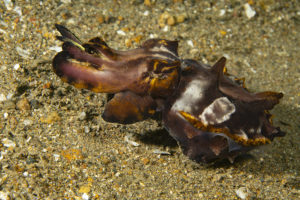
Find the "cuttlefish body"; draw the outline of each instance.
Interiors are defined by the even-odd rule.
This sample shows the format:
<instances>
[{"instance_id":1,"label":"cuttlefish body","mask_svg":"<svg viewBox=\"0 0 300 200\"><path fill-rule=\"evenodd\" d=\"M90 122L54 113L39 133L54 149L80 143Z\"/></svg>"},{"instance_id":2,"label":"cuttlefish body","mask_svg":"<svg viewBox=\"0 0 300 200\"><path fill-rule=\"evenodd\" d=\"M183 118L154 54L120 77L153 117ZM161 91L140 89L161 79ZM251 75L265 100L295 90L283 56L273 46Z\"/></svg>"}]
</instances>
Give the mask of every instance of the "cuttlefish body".
<instances>
[{"instance_id":1,"label":"cuttlefish body","mask_svg":"<svg viewBox=\"0 0 300 200\"><path fill-rule=\"evenodd\" d=\"M211 66L205 65L194 60L182 60L182 75L178 88L172 97L168 99L167 106L163 113L163 121L167 130L179 143L182 148L184 153L194 160L208 162L220 158L227 158L232 162L237 155L247 152L257 146L270 143L273 138L285 135L279 128L273 128L268 110L272 109L279 101L282 97L282 93L268 92L250 94L243 85L238 84L238 80L234 81L224 75L226 58L222 57L215 65Z\"/></svg>"},{"instance_id":2,"label":"cuttlefish body","mask_svg":"<svg viewBox=\"0 0 300 200\"><path fill-rule=\"evenodd\" d=\"M227 158L232 162L237 155L247 152L257 146L269 143L276 137L285 135L279 128L273 127L269 111L277 104L282 97L282 93L271 92L253 93L248 92L244 85L239 83L239 79L230 79L227 73L224 73L226 59L222 58L213 66L206 65L193 60L179 58L177 50L179 42L160 39L149 39L138 48L126 51L120 51L112 49L99 37L94 38L83 44L78 38L62 25L55 25L61 35L56 37L63 42L63 51L57 54L53 61L53 67L55 72L62 80L71 84L78 88L86 88L95 92L108 93L113 95L105 107L102 117L105 121L126 124L141 121L154 116L155 113L162 113L162 119L165 127L172 137L176 139L183 150L183 153L193 160L207 162L219 159Z\"/></svg>"}]
</instances>

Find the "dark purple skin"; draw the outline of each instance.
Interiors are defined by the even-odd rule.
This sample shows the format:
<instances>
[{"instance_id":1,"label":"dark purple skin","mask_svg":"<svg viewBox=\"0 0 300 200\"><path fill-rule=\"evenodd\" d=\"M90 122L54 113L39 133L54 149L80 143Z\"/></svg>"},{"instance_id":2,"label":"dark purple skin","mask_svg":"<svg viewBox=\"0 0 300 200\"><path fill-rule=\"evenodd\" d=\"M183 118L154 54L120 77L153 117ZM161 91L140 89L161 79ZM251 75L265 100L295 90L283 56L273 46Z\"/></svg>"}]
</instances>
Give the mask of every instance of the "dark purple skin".
<instances>
[{"instance_id":1,"label":"dark purple skin","mask_svg":"<svg viewBox=\"0 0 300 200\"><path fill-rule=\"evenodd\" d=\"M82 43L76 36L63 26L55 25L61 35L56 37L63 42L63 51L57 54L53 60L53 70L62 80L71 84L78 88L85 88L97 92L111 93L114 97L108 102L102 116L105 121L117 123L128 124L144 120L152 116L156 113L162 113L163 124L172 137L176 139L183 151L189 158L198 162L207 162L227 158L232 162L237 155L245 153L257 146L269 143L276 137L285 135L279 128L272 126L269 111L277 104L283 95L275 92L250 93L247 89L236 81L231 79L223 73L226 59L222 57L213 67L198 62L194 60L180 59L177 52L178 42L160 39L147 40L139 48L126 51L120 51L112 49L99 37L90 40L86 43Z\"/></svg>"},{"instance_id":2,"label":"dark purple skin","mask_svg":"<svg viewBox=\"0 0 300 200\"><path fill-rule=\"evenodd\" d=\"M270 121L270 115L267 111L273 108L279 101L283 95L280 93L270 92L256 93L254 94L250 93L244 88L225 76L223 72L225 65L226 58L221 58L213 67L199 63L194 60L182 60L182 74L178 88L173 96L167 100L166 107L163 113L163 122L170 135L178 141L184 153L191 159L196 161L209 162L218 159L228 158L232 163L237 155L242 154L252 149L258 145L268 143L275 137L284 136L284 133L278 128L273 127ZM219 132L210 132L204 129L197 128L179 113L184 110L200 122L207 120L212 122L205 126L211 126L211 130L224 129L225 133ZM212 109L214 113L207 112L203 119L198 118L206 108L218 99L222 104L223 108L217 105ZM221 123L216 123L216 119L222 119L225 115L229 115L227 120L223 119ZM234 106L235 111L229 114L228 107ZM225 97L229 101L222 101ZM227 104L231 105L226 107Z\"/></svg>"},{"instance_id":3,"label":"dark purple skin","mask_svg":"<svg viewBox=\"0 0 300 200\"><path fill-rule=\"evenodd\" d=\"M95 92L114 94L114 97L109 101L103 114L104 120L111 122L126 124L137 122L153 116L163 100L171 95L178 85L180 74L180 60L177 52L178 42L160 39L152 39L145 42L138 48L126 51L120 51L112 49L99 37L94 38L83 44L76 36L63 26L56 24L56 27L62 36L56 37L63 42L63 51L58 53L53 60L53 67L54 71L63 81L73 85L78 88L82 88L89 89Z\"/></svg>"}]
</instances>

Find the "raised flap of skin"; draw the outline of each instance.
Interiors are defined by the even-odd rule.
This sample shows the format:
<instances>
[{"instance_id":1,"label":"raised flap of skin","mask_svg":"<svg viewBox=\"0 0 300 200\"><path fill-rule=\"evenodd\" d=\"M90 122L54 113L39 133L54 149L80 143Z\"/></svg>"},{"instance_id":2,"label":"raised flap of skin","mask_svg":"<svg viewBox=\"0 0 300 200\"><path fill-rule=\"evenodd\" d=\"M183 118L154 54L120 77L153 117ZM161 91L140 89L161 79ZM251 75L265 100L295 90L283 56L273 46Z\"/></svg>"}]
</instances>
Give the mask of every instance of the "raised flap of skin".
<instances>
[{"instance_id":1,"label":"raised flap of skin","mask_svg":"<svg viewBox=\"0 0 300 200\"><path fill-rule=\"evenodd\" d=\"M178 50L177 52L178 46L178 41L173 41L162 39L150 39L146 41L140 46L143 48L145 48L154 51L163 51L174 54L176 56L178 56Z\"/></svg>"},{"instance_id":2,"label":"raised flap of skin","mask_svg":"<svg viewBox=\"0 0 300 200\"><path fill-rule=\"evenodd\" d=\"M80 39L76 36L69 30L65 27L61 25L57 24L55 24L55 26L59 32L60 32L61 36L56 36L58 40L65 42L67 41L78 44L79 46L81 43Z\"/></svg>"},{"instance_id":3,"label":"raised flap of skin","mask_svg":"<svg viewBox=\"0 0 300 200\"><path fill-rule=\"evenodd\" d=\"M253 101L253 94L250 93L240 86L239 86L232 81L224 75L224 71L226 60L226 59L227 58L223 57L217 61L212 67L212 72L216 73L218 77L218 86L220 91L226 95L234 99L238 99L242 101L249 102Z\"/></svg>"},{"instance_id":4,"label":"raised flap of skin","mask_svg":"<svg viewBox=\"0 0 300 200\"><path fill-rule=\"evenodd\" d=\"M88 43L83 44L83 45L85 49L88 53L96 55L102 57L104 56L110 59L115 59L116 57L116 56L112 49L105 43L103 39L99 37L95 37L87 42Z\"/></svg>"},{"instance_id":5,"label":"raised flap of skin","mask_svg":"<svg viewBox=\"0 0 300 200\"><path fill-rule=\"evenodd\" d=\"M152 97L148 96L143 96L143 97L135 94L129 91L125 91L127 92L123 92L115 94L113 98L108 102L105 108L105 110L102 116L105 121L126 124L134 123L146 119L154 114L155 114L156 104Z\"/></svg>"},{"instance_id":6,"label":"raised flap of skin","mask_svg":"<svg viewBox=\"0 0 300 200\"><path fill-rule=\"evenodd\" d=\"M268 109L266 110L272 109L275 105L279 103L279 99L282 98L283 94L281 93L271 92L251 93L249 92L244 88L235 83L228 78L224 75L224 71L226 60L226 58L222 57L222 58L218 60L216 64L212 67L212 71L218 74L218 78L219 90L224 94L234 99L249 103L254 104L256 105L258 109Z\"/></svg>"}]
</instances>

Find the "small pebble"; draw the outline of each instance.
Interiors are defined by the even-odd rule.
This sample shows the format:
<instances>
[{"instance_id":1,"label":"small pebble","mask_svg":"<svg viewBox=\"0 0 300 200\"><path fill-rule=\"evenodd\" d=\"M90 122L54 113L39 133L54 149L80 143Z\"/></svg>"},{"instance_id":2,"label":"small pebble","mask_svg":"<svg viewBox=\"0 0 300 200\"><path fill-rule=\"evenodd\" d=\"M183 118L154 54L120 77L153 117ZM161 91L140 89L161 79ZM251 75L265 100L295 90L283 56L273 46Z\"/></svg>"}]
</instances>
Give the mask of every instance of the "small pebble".
<instances>
[{"instance_id":1,"label":"small pebble","mask_svg":"<svg viewBox=\"0 0 300 200\"><path fill-rule=\"evenodd\" d=\"M10 196L9 198L10 192L0 191L0 199L3 200L10 200Z\"/></svg>"},{"instance_id":2,"label":"small pebble","mask_svg":"<svg viewBox=\"0 0 300 200\"><path fill-rule=\"evenodd\" d=\"M124 139L125 141L133 146L137 147L141 145L140 144L134 141L130 140L130 135L129 137L128 135L124 137Z\"/></svg>"},{"instance_id":3,"label":"small pebble","mask_svg":"<svg viewBox=\"0 0 300 200\"><path fill-rule=\"evenodd\" d=\"M67 4L73 2L70 0L61 0L61 2Z\"/></svg>"},{"instance_id":4,"label":"small pebble","mask_svg":"<svg viewBox=\"0 0 300 200\"><path fill-rule=\"evenodd\" d=\"M53 46L48 48L50 49L48 50L56 51L57 52L61 52L62 51L62 47L60 46Z\"/></svg>"},{"instance_id":5,"label":"small pebble","mask_svg":"<svg viewBox=\"0 0 300 200\"><path fill-rule=\"evenodd\" d=\"M89 195L85 193L82 195L82 200L89 200Z\"/></svg>"},{"instance_id":6,"label":"small pebble","mask_svg":"<svg viewBox=\"0 0 300 200\"><path fill-rule=\"evenodd\" d=\"M13 68L13 69L17 71L20 67L20 64L15 64Z\"/></svg>"},{"instance_id":7,"label":"small pebble","mask_svg":"<svg viewBox=\"0 0 300 200\"><path fill-rule=\"evenodd\" d=\"M5 65L0 65L0 70L3 71L7 70L7 66ZM0 28L0 33L2 33L1 30Z\"/></svg>"},{"instance_id":8,"label":"small pebble","mask_svg":"<svg viewBox=\"0 0 300 200\"><path fill-rule=\"evenodd\" d=\"M8 26L8 24L2 20L0 20L0 25L4 26L6 29Z\"/></svg>"},{"instance_id":9,"label":"small pebble","mask_svg":"<svg viewBox=\"0 0 300 200\"><path fill-rule=\"evenodd\" d=\"M169 26L164 26L164 28L162 29L164 32L168 32L169 30Z\"/></svg>"},{"instance_id":10,"label":"small pebble","mask_svg":"<svg viewBox=\"0 0 300 200\"><path fill-rule=\"evenodd\" d=\"M256 13L255 10L253 10L251 6L247 3L245 4L244 5L245 13L248 19L250 19L255 16Z\"/></svg>"},{"instance_id":11,"label":"small pebble","mask_svg":"<svg viewBox=\"0 0 300 200\"><path fill-rule=\"evenodd\" d=\"M171 153L166 151L162 151L158 149L156 149L152 152L155 154L166 155L170 155Z\"/></svg>"},{"instance_id":12,"label":"small pebble","mask_svg":"<svg viewBox=\"0 0 300 200\"><path fill-rule=\"evenodd\" d=\"M0 28L0 33L6 34L6 31Z\"/></svg>"},{"instance_id":13,"label":"small pebble","mask_svg":"<svg viewBox=\"0 0 300 200\"><path fill-rule=\"evenodd\" d=\"M26 170L23 174L23 176L27 177L29 175L27 171Z\"/></svg>"},{"instance_id":14,"label":"small pebble","mask_svg":"<svg viewBox=\"0 0 300 200\"><path fill-rule=\"evenodd\" d=\"M5 119L8 117L8 113L4 113L3 116Z\"/></svg>"},{"instance_id":15,"label":"small pebble","mask_svg":"<svg viewBox=\"0 0 300 200\"><path fill-rule=\"evenodd\" d=\"M4 4L5 4L7 10L12 10L13 6L13 2L10 0L4 0Z\"/></svg>"},{"instance_id":16,"label":"small pebble","mask_svg":"<svg viewBox=\"0 0 300 200\"><path fill-rule=\"evenodd\" d=\"M130 39L125 39L125 44L127 48L128 46L128 48L132 46L132 40Z\"/></svg>"},{"instance_id":17,"label":"small pebble","mask_svg":"<svg viewBox=\"0 0 300 200\"><path fill-rule=\"evenodd\" d=\"M193 41L192 40L188 40L187 43L190 47L194 47Z\"/></svg>"},{"instance_id":18,"label":"small pebble","mask_svg":"<svg viewBox=\"0 0 300 200\"><path fill-rule=\"evenodd\" d=\"M171 15L167 12L165 12L161 14L158 20L158 23L160 27L165 27L166 25L166 21L170 16Z\"/></svg>"},{"instance_id":19,"label":"small pebble","mask_svg":"<svg viewBox=\"0 0 300 200\"><path fill-rule=\"evenodd\" d=\"M99 16L97 19L97 21L101 24L105 22L105 20L103 16Z\"/></svg>"},{"instance_id":20,"label":"small pebble","mask_svg":"<svg viewBox=\"0 0 300 200\"><path fill-rule=\"evenodd\" d=\"M151 6L152 5L151 0L144 0L144 4L147 6Z\"/></svg>"},{"instance_id":21,"label":"small pebble","mask_svg":"<svg viewBox=\"0 0 300 200\"><path fill-rule=\"evenodd\" d=\"M175 17L174 16L170 16L169 18L168 16L167 23L169 26L174 26L176 23Z\"/></svg>"},{"instance_id":22,"label":"small pebble","mask_svg":"<svg viewBox=\"0 0 300 200\"><path fill-rule=\"evenodd\" d=\"M225 9L221 9L219 13L219 16L224 16L226 12L226 10Z\"/></svg>"},{"instance_id":23,"label":"small pebble","mask_svg":"<svg viewBox=\"0 0 300 200\"><path fill-rule=\"evenodd\" d=\"M88 126L84 126L84 131L87 135L90 131L90 128Z\"/></svg>"},{"instance_id":24,"label":"small pebble","mask_svg":"<svg viewBox=\"0 0 300 200\"><path fill-rule=\"evenodd\" d=\"M18 54L22 57L26 59L30 58L30 52L27 50L23 49L19 47L16 47L16 50Z\"/></svg>"},{"instance_id":25,"label":"small pebble","mask_svg":"<svg viewBox=\"0 0 300 200\"><path fill-rule=\"evenodd\" d=\"M118 34L124 36L127 34L122 30L118 30L117 33Z\"/></svg>"},{"instance_id":26,"label":"small pebble","mask_svg":"<svg viewBox=\"0 0 300 200\"><path fill-rule=\"evenodd\" d=\"M149 11L148 10L143 13L144 16L148 16L149 15Z\"/></svg>"},{"instance_id":27,"label":"small pebble","mask_svg":"<svg viewBox=\"0 0 300 200\"><path fill-rule=\"evenodd\" d=\"M186 20L186 16L184 15L180 15L176 17L176 21L177 23L181 23L184 22L185 18Z\"/></svg>"},{"instance_id":28,"label":"small pebble","mask_svg":"<svg viewBox=\"0 0 300 200\"><path fill-rule=\"evenodd\" d=\"M227 32L223 30L219 30L220 34L223 36L224 36L228 33Z\"/></svg>"},{"instance_id":29,"label":"small pebble","mask_svg":"<svg viewBox=\"0 0 300 200\"><path fill-rule=\"evenodd\" d=\"M10 99L15 95L13 93L9 93L6 97L8 101Z\"/></svg>"},{"instance_id":30,"label":"small pebble","mask_svg":"<svg viewBox=\"0 0 300 200\"><path fill-rule=\"evenodd\" d=\"M55 162L56 161L58 161L60 157L60 155L58 154L53 154Z\"/></svg>"},{"instance_id":31,"label":"small pebble","mask_svg":"<svg viewBox=\"0 0 300 200\"><path fill-rule=\"evenodd\" d=\"M11 147L12 148L16 147L16 145L13 141L6 138L3 138L2 141L3 146L10 148Z\"/></svg>"},{"instance_id":32,"label":"small pebble","mask_svg":"<svg viewBox=\"0 0 300 200\"><path fill-rule=\"evenodd\" d=\"M29 137L26 141L26 143L30 142L32 138L33 137Z\"/></svg>"},{"instance_id":33,"label":"small pebble","mask_svg":"<svg viewBox=\"0 0 300 200\"><path fill-rule=\"evenodd\" d=\"M86 115L87 117L86 112L81 112L78 117L79 120L83 120L86 119Z\"/></svg>"},{"instance_id":34,"label":"small pebble","mask_svg":"<svg viewBox=\"0 0 300 200\"><path fill-rule=\"evenodd\" d=\"M22 16L22 11L21 7L17 6L12 10L20 16Z\"/></svg>"},{"instance_id":35,"label":"small pebble","mask_svg":"<svg viewBox=\"0 0 300 200\"><path fill-rule=\"evenodd\" d=\"M152 39L157 37L156 34L150 34L149 37L150 38Z\"/></svg>"},{"instance_id":36,"label":"small pebble","mask_svg":"<svg viewBox=\"0 0 300 200\"><path fill-rule=\"evenodd\" d=\"M241 187L235 191L237 192L236 193L238 197L242 199L246 199L248 196L247 188L245 187Z\"/></svg>"},{"instance_id":37,"label":"small pebble","mask_svg":"<svg viewBox=\"0 0 300 200\"><path fill-rule=\"evenodd\" d=\"M7 99L5 95L1 93L0 96L0 102L5 101Z\"/></svg>"},{"instance_id":38,"label":"small pebble","mask_svg":"<svg viewBox=\"0 0 300 200\"><path fill-rule=\"evenodd\" d=\"M150 160L147 158L142 158L141 160L144 165L146 165L150 163Z\"/></svg>"},{"instance_id":39,"label":"small pebble","mask_svg":"<svg viewBox=\"0 0 300 200\"><path fill-rule=\"evenodd\" d=\"M31 120L27 119L26 118L23 122L24 125L27 126L31 125L33 122Z\"/></svg>"}]
</instances>

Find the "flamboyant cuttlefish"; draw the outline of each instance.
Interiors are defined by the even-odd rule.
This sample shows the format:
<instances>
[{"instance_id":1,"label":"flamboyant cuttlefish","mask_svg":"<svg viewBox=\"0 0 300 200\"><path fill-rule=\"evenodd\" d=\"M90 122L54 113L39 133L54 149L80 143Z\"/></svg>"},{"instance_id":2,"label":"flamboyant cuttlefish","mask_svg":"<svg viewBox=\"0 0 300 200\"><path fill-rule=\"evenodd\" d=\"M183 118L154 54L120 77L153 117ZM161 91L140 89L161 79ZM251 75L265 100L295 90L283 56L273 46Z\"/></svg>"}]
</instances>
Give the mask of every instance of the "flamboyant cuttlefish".
<instances>
[{"instance_id":1,"label":"flamboyant cuttlefish","mask_svg":"<svg viewBox=\"0 0 300 200\"><path fill-rule=\"evenodd\" d=\"M102 116L105 121L126 124L141 121L153 116L157 113L161 113L164 126L173 138L177 140L185 155L196 161L208 162L218 159L228 158L232 162L237 155L247 152L257 146L270 143L274 137L285 136L280 128L272 126L270 110L278 103L284 94L273 92L250 93L239 80L230 78L225 71L225 65L226 59L223 57L212 66L206 65L191 59L181 59L177 53L178 42L161 39L151 39L146 41L138 48L126 51L120 51L112 49L99 37L94 38L83 44L75 35L62 25L55 25L61 35L56 37L63 42L63 51L57 54L53 61L53 70L62 80L71 84L78 88L85 88L93 91L112 94L113 96L108 102Z\"/></svg>"}]
</instances>

